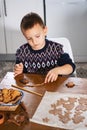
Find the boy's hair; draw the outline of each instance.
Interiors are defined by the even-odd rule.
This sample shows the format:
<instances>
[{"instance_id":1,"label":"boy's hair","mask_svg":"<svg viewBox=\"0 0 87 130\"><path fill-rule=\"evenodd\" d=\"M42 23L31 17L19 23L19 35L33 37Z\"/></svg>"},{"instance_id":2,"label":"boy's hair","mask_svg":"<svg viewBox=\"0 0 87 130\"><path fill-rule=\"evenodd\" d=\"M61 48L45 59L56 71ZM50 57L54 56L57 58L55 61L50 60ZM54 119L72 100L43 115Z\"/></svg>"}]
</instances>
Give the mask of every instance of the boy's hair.
<instances>
[{"instance_id":1,"label":"boy's hair","mask_svg":"<svg viewBox=\"0 0 87 130\"><path fill-rule=\"evenodd\" d=\"M39 15L35 13L32 12L28 14L23 17L20 25L22 31L25 30L26 30L33 27L35 24L38 24L44 28L45 26L44 22L43 21Z\"/></svg>"}]
</instances>

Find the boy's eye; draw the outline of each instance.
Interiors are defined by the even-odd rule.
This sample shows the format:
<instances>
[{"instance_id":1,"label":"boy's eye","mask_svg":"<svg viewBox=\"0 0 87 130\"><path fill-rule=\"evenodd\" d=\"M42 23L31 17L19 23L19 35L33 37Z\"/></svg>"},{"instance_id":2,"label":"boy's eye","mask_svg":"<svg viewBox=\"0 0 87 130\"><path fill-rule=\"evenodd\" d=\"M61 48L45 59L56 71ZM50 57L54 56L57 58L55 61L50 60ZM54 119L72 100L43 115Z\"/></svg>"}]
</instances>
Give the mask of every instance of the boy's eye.
<instances>
[{"instance_id":1,"label":"boy's eye","mask_svg":"<svg viewBox=\"0 0 87 130\"><path fill-rule=\"evenodd\" d=\"M29 40L31 40L31 38L26 39Z\"/></svg>"},{"instance_id":2,"label":"boy's eye","mask_svg":"<svg viewBox=\"0 0 87 130\"><path fill-rule=\"evenodd\" d=\"M35 37L39 38L41 36L39 35Z\"/></svg>"}]
</instances>

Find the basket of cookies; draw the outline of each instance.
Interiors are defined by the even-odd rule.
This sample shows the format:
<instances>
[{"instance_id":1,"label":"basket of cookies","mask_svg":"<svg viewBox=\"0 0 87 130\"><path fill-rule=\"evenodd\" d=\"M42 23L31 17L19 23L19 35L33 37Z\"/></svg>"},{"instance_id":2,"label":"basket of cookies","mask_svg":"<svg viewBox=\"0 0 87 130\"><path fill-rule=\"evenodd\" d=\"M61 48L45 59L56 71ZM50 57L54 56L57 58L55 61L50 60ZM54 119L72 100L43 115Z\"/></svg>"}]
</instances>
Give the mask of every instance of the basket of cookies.
<instances>
[{"instance_id":1,"label":"basket of cookies","mask_svg":"<svg viewBox=\"0 0 87 130\"><path fill-rule=\"evenodd\" d=\"M7 111L15 111L18 106L21 102L23 96L23 92L21 91L19 91L15 89L9 88L11 89L4 88L2 89L0 89L0 110Z\"/></svg>"}]
</instances>

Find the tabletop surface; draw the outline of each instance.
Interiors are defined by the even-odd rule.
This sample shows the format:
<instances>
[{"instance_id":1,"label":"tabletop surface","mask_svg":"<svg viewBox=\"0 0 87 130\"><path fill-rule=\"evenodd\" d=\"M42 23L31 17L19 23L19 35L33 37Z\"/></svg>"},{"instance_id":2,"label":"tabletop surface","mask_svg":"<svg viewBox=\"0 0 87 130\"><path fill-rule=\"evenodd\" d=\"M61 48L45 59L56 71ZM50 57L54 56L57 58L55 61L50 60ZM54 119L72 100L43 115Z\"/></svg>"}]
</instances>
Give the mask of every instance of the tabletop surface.
<instances>
[{"instance_id":1,"label":"tabletop surface","mask_svg":"<svg viewBox=\"0 0 87 130\"><path fill-rule=\"evenodd\" d=\"M31 87L27 86L20 82L20 78L21 80L23 77L28 79L30 84L31 82L33 86L34 85L39 83L39 84L44 82L45 77L44 75L34 74L22 74L18 76L15 79L12 72L8 72L6 76L3 79L1 83L0 88L7 87L9 87L10 88L12 84L28 90L41 94L42 96L37 95L23 91L24 94L20 108L20 105L15 112L7 111L3 112L8 115L10 113L19 113L21 110L21 108L22 107L24 111L26 111L27 114L30 120L34 114L46 91L54 92L67 93L74 93L87 94L87 79L83 78L71 77L58 77L57 81L56 81L52 83L43 84L43 85L35 87ZM3 130L62 130L58 128L56 128L40 125L35 123L31 123L30 121L19 126L11 122L7 122L7 116L5 119L6 121L2 124L0 125L0 129ZM75 86L70 88L65 85L69 82L73 82Z\"/></svg>"}]
</instances>

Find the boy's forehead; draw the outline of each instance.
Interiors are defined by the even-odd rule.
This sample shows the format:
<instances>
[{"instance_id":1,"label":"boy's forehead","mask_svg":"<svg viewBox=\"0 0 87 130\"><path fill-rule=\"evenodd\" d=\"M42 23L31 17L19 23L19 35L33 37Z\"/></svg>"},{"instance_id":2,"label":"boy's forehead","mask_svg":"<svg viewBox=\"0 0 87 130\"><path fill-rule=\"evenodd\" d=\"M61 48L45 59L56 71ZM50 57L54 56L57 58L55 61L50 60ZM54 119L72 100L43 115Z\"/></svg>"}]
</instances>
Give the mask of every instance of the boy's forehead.
<instances>
[{"instance_id":1,"label":"boy's forehead","mask_svg":"<svg viewBox=\"0 0 87 130\"><path fill-rule=\"evenodd\" d=\"M44 29L39 25L35 25L34 27L30 28L25 31L23 31L24 35L28 38L36 35L39 35L44 32L43 31Z\"/></svg>"},{"instance_id":2,"label":"boy's forehead","mask_svg":"<svg viewBox=\"0 0 87 130\"><path fill-rule=\"evenodd\" d=\"M29 28L23 32L29 32L27 33L32 32L39 32L45 30L42 28L43 27L38 24L35 25L31 28Z\"/></svg>"},{"instance_id":3,"label":"boy's forehead","mask_svg":"<svg viewBox=\"0 0 87 130\"><path fill-rule=\"evenodd\" d=\"M43 30L43 27L38 23L34 24L30 29L35 28L39 28L37 29L42 28Z\"/></svg>"}]
</instances>

